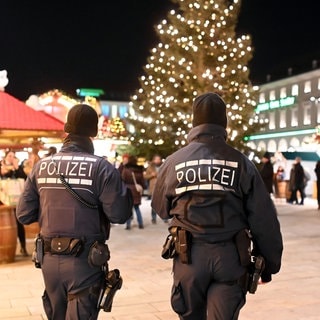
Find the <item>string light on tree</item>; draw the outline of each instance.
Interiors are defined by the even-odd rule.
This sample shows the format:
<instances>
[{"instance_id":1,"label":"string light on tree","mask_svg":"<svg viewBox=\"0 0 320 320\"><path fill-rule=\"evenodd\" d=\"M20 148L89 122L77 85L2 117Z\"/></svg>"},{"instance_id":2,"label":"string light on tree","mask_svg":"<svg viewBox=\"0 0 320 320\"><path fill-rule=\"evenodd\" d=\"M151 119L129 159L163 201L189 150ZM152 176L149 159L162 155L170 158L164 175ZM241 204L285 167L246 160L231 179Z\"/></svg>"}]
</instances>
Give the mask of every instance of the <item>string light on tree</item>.
<instances>
[{"instance_id":1,"label":"string light on tree","mask_svg":"<svg viewBox=\"0 0 320 320\"><path fill-rule=\"evenodd\" d=\"M228 130L233 145L239 149L243 150L247 147L243 139L244 136L257 131L260 125L254 111L256 103L256 92L250 82L248 64L252 57L251 39L249 35L236 35L236 28L237 21L241 6L241 0L172 0L173 8L168 14L155 28L160 41L150 52L147 63L144 68L144 73L140 78L140 87L132 97L131 104L135 112L128 120L135 128L135 133L129 138L145 156L159 151L166 156L187 143L187 134L192 126L192 102L196 96L205 92L215 92L221 95L227 103L229 121ZM146 124L155 124L148 127L148 130L142 131Z\"/></svg>"}]
</instances>

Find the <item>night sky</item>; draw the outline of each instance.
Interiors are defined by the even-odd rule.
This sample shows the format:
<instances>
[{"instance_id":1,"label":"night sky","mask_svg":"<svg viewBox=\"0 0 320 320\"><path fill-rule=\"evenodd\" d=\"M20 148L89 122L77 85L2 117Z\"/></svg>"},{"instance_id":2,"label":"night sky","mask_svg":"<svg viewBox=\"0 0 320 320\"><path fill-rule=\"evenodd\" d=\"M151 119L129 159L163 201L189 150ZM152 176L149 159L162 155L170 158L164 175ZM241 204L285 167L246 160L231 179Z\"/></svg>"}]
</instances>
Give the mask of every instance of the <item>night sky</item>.
<instances>
[{"instance_id":1,"label":"night sky","mask_svg":"<svg viewBox=\"0 0 320 320\"><path fill-rule=\"evenodd\" d=\"M30 1L2 0L0 7L0 70L7 69L9 81L6 91L21 100L25 100L32 94L40 94L52 89L59 89L70 95L76 95L76 89L80 87L105 89L107 99L124 100L139 87L138 78L142 75L143 69L150 51L158 42L157 34L154 28L166 15L173 6L170 0L88 0L85 5L73 0L63 1ZM311 70L313 60L317 61L320 69L320 29L318 5L316 0L293 1L289 0L243 0L241 13L237 27L238 34L251 34L254 56L249 65L251 71L250 76L253 84L260 84L265 82L267 74L271 74L271 81L286 76L288 68L292 68L294 74Z\"/></svg>"}]
</instances>

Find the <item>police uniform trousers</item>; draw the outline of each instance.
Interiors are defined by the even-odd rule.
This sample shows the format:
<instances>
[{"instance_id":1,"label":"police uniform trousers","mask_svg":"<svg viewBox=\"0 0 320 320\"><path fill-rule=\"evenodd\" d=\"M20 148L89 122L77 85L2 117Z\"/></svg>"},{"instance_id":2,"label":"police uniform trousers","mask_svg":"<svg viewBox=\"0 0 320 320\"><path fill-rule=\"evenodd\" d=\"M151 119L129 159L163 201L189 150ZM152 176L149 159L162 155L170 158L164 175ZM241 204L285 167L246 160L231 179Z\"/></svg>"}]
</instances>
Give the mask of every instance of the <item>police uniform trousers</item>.
<instances>
[{"instance_id":1,"label":"police uniform trousers","mask_svg":"<svg viewBox=\"0 0 320 320\"><path fill-rule=\"evenodd\" d=\"M100 267L91 267L88 263L88 246L78 257L67 255L58 255L49 253L45 253L42 266L41 267L43 275L45 287L45 291L42 298L44 309L49 320L95 320L98 316L98 312L97 305L100 287L102 281L105 274L102 272Z\"/></svg>"},{"instance_id":2,"label":"police uniform trousers","mask_svg":"<svg viewBox=\"0 0 320 320\"><path fill-rule=\"evenodd\" d=\"M238 283L238 279L246 272L245 268L240 265L239 256L234 241L217 243L197 242L192 243L191 254L191 264L182 264L178 256L175 257L173 263L173 275L174 281L171 296L171 304L174 311L178 314L180 319L187 320L233 320L238 319L240 310L244 305L246 301L246 293Z\"/></svg>"}]
</instances>

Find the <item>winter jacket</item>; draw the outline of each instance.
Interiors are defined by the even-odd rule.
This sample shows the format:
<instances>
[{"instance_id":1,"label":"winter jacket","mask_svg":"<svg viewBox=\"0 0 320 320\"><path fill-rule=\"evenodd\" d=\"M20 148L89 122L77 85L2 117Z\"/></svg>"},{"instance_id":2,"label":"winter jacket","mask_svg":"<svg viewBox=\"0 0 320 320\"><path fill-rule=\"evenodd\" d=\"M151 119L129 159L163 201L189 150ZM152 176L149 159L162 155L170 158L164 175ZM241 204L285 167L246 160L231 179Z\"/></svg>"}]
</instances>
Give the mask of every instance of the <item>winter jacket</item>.
<instances>
[{"instance_id":1,"label":"winter jacket","mask_svg":"<svg viewBox=\"0 0 320 320\"><path fill-rule=\"evenodd\" d=\"M134 174L137 184L140 184L144 189L145 187L145 183L143 175L143 167L138 165L126 164L123 168L121 172L121 175L123 180L127 186L131 191L133 198L134 205L139 205L141 204L142 194L139 193L136 189L133 176L132 174Z\"/></svg>"},{"instance_id":2,"label":"winter jacket","mask_svg":"<svg viewBox=\"0 0 320 320\"><path fill-rule=\"evenodd\" d=\"M268 162L264 163L261 169L260 173L264 183L268 192L269 193L273 193L273 184L274 174L273 167L270 161L266 161Z\"/></svg>"},{"instance_id":3,"label":"winter jacket","mask_svg":"<svg viewBox=\"0 0 320 320\"><path fill-rule=\"evenodd\" d=\"M158 166L153 163L151 163L147 168L144 174L144 178L149 181L149 192L150 196L152 196L157 178L157 175L159 170L159 166Z\"/></svg>"},{"instance_id":4,"label":"winter jacket","mask_svg":"<svg viewBox=\"0 0 320 320\"><path fill-rule=\"evenodd\" d=\"M70 144L63 147L60 152L52 156L42 159L36 164L26 180L25 189L19 201L16 214L19 221L24 224L28 224L39 221L42 236L46 238L57 237L68 237L100 239L101 235L101 219L105 218L111 223L125 223L132 214L132 196L121 179L119 172L113 165L103 158L82 151L75 145ZM62 174L74 190L89 203L99 205L100 209L89 208L71 195L59 179L58 173ZM100 210L102 212L102 216L98 215Z\"/></svg>"},{"instance_id":5,"label":"winter jacket","mask_svg":"<svg viewBox=\"0 0 320 320\"><path fill-rule=\"evenodd\" d=\"M160 217L164 219L173 218L170 225L182 227L191 232L193 237L209 242L228 240L233 239L237 232L244 228L250 229L255 241L257 250L263 255L266 261L266 266L264 274L264 281L271 281L271 274L277 273L280 269L283 246L281 232L276 210L268 192L256 167L247 157L226 143L226 132L223 127L212 124L203 124L193 128L188 135L189 144L169 156L161 167L159 172L151 205Z\"/></svg>"}]
</instances>

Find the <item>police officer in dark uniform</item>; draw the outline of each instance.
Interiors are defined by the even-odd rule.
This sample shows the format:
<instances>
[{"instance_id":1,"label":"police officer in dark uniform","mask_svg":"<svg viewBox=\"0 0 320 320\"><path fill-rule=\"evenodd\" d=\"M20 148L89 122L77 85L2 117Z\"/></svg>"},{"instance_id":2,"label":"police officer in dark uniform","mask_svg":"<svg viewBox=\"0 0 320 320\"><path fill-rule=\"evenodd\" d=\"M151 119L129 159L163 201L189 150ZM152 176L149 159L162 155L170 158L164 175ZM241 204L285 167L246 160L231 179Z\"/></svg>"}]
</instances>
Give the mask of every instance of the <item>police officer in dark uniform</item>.
<instances>
[{"instance_id":1,"label":"police officer in dark uniform","mask_svg":"<svg viewBox=\"0 0 320 320\"><path fill-rule=\"evenodd\" d=\"M97 135L98 116L95 110L90 106L83 104L77 104L70 109L65 126L66 137L60 152L40 160L34 167L27 179L24 191L17 206L17 217L21 223L28 224L38 221L40 225L40 232L44 247L44 255L41 264L45 287L43 302L48 319L52 320L73 319L97 319L99 311L97 305L101 284L105 275L103 268L104 261L99 261L99 265L90 259L93 247L98 243L105 250L100 253L108 261L108 250L104 243L108 240L110 223L125 223L132 214L132 196L124 184L117 169L110 163L102 157L95 156L93 144L91 138ZM63 182L63 178L84 202L74 196Z\"/></svg>"},{"instance_id":2,"label":"police officer in dark uniform","mask_svg":"<svg viewBox=\"0 0 320 320\"><path fill-rule=\"evenodd\" d=\"M175 247L179 254L174 256L173 271L174 280L171 297L171 304L174 311L184 320L231 320L238 319L239 312L246 302L247 285L242 279L246 279L248 262L243 263L242 254L237 246L239 234L251 234L254 240L256 254L260 254L265 259L265 266L261 278L263 282L271 282L271 274L277 273L280 269L283 246L282 237L275 207L256 167L247 157L226 143L227 134L226 130L227 122L225 102L216 93L206 93L193 100L193 126L188 136L189 144L168 157L160 169L151 206L162 219L171 219L169 230L174 230L179 248Z\"/></svg>"}]
</instances>

